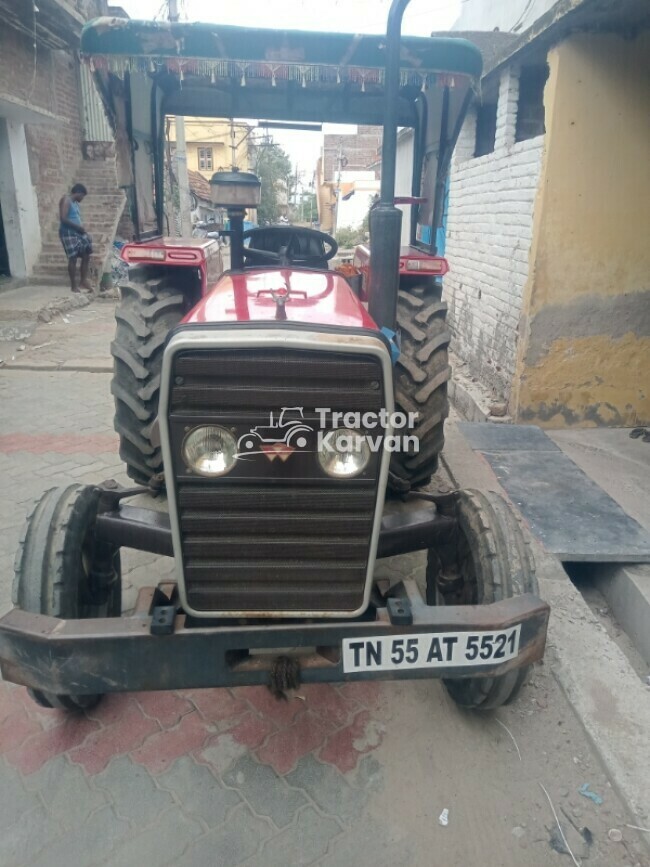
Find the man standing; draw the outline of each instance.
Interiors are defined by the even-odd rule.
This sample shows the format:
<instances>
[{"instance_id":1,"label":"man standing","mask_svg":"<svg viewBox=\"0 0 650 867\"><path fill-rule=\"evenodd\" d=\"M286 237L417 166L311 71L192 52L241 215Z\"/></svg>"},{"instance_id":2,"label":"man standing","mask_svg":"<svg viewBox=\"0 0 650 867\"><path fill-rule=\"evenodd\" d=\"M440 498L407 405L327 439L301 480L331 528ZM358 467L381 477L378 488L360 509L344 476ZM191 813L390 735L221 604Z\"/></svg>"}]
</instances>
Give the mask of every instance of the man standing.
<instances>
[{"instance_id":1,"label":"man standing","mask_svg":"<svg viewBox=\"0 0 650 867\"><path fill-rule=\"evenodd\" d=\"M59 214L60 218L59 235L68 260L68 270L72 293L81 291L76 283L76 261L78 257L81 261L80 274L80 287L91 292L93 288L88 279L89 260L92 252L92 240L82 224L79 204L87 194L86 188L81 184L75 184L71 189L70 194L62 197L59 203Z\"/></svg>"}]
</instances>

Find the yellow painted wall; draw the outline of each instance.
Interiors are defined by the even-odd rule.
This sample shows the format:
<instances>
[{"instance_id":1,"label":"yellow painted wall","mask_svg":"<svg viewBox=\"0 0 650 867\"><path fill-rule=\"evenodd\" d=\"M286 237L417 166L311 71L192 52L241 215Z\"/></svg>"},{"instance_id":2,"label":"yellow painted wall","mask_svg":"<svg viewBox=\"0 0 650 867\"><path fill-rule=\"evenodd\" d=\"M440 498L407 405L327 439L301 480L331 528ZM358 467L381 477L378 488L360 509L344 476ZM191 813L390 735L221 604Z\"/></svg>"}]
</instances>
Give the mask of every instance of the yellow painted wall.
<instances>
[{"instance_id":1,"label":"yellow painted wall","mask_svg":"<svg viewBox=\"0 0 650 867\"><path fill-rule=\"evenodd\" d=\"M525 291L517 370L510 409L518 420L553 426L650 423L650 34L646 33L631 41L612 34L584 33L571 37L549 52L550 74L545 93L546 119L545 154L536 204L528 283Z\"/></svg>"},{"instance_id":2,"label":"yellow painted wall","mask_svg":"<svg viewBox=\"0 0 650 867\"><path fill-rule=\"evenodd\" d=\"M200 172L205 178L209 180L212 174L220 169L230 169L230 152L223 143L208 141L203 142L187 142L186 147L188 169ZM199 147L208 147L213 149L213 169L199 169Z\"/></svg>"},{"instance_id":3,"label":"yellow painted wall","mask_svg":"<svg viewBox=\"0 0 650 867\"><path fill-rule=\"evenodd\" d=\"M185 117L186 148L187 152L188 169L200 172L205 178L209 180L214 171L231 169L232 152L231 147L231 129L230 122L226 120L216 120L209 118L199 118ZM249 129L248 125L240 123L235 123L235 132L237 167L244 172L250 170L249 162L248 139L243 139ZM213 170L199 170L198 151L199 147L211 147L213 151ZM170 126L170 141L175 142L175 125L173 122Z\"/></svg>"}]
</instances>

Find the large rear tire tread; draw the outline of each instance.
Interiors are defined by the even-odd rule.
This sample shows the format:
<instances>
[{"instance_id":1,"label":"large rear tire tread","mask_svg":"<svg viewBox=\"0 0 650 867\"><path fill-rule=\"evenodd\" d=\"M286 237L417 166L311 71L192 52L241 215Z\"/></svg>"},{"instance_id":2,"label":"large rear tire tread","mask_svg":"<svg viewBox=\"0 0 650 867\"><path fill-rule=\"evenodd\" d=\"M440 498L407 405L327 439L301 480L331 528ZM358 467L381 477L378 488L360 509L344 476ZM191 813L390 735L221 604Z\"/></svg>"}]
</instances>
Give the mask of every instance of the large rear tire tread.
<instances>
[{"instance_id":1,"label":"large rear tire tread","mask_svg":"<svg viewBox=\"0 0 650 867\"><path fill-rule=\"evenodd\" d=\"M121 615L120 551L115 551L113 562L117 577L105 602L99 606L84 602L80 586L83 568L82 563L83 552L96 515L99 490L91 486L73 485L50 489L37 500L29 514L21 536L14 566L13 601L16 606L26 611L66 619L76 619L82 617L115 617ZM36 703L43 707L74 711L82 711L95 706L102 698L101 694L83 695L57 694L30 688L29 693Z\"/></svg>"},{"instance_id":2,"label":"large rear tire tread","mask_svg":"<svg viewBox=\"0 0 650 867\"><path fill-rule=\"evenodd\" d=\"M472 601L476 604L489 604L526 593L538 593L534 559L529 544L513 511L506 501L496 493L467 490L459 493L457 513L459 524L472 563L476 585ZM461 707L485 710L490 710L512 702L517 696L530 670L530 666L516 669L494 678L472 678L444 679L445 686L452 699ZM427 581L434 581L434 575L428 572ZM428 565L437 569L435 560Z\"/></svg>"},{"instance_id":3,"label":"large rear tire tread","mask_svg":"<svg viewBox=\"0 0 650 867\"><path fill-rule=\"evenodd\" d=\"M438 460L444 444L444 422L449 413L447 385L451 372L448 360L448 350L451 334L446 324L447 303L440 301L440 287L435 285L400 287L397 309L397 322L401 337L400 353L395 372L395 411L406 413L418 413L414 429L402 429L402 435L416 436L418 444L417 452L393 452L391 459L388 488L399 493L426 485L438 468Z\"/></svg>"},{"instance_id":4,"label":"large rear tire tread","mask_svg":"<svg viewBox=\"0 0 650 867\"><path fill-rule=\"evenodd\" d=\"M116 332L111 351L114 361L114 371L111 389L115 403L114 427L120 438L120 455L126 466L127 475L139 484L148 484L153 476L162 471L162 455L160 446L152 441L152 426L158 410L163 351L168 334L182 319L188 308L187 296L172 283L172 275L165 273L155 276L151 268L130 268L128 281L120 285L121 300L116 312Z\"/></svg>"}]
</instances>

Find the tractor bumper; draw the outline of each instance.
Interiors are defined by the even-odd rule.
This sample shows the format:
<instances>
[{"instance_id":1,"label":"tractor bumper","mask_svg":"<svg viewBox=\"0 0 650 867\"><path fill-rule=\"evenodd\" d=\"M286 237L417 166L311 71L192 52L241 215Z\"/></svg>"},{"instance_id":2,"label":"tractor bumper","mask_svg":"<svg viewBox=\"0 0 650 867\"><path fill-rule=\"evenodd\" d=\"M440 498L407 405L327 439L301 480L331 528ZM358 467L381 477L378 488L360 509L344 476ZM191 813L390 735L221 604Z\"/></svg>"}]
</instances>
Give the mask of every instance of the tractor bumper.
<instances>
[{"instance_id":1,"label":"tractor bumper","mask_svg":"<svg viewBox=\"0 0 650 867\"><path fill-rule=\"evenodd\" d=\"M0 619L0 669L5 680L56 694L88 694L129 691L219 687L268 683L273 662L280 656L292 656L299 663L302 683L386 679L495 676L537 661L543 656L550 607L531 593L484 606L427 606L414 581L405 581L383 607L371 608L364 617L354 621L300 622L293 621L243 625L228 620L192 622L185 615L172 613L161 630L166 587L142 589L134 615L117 618L67 621L14 609Z\"/></svg>"}]
</instances>

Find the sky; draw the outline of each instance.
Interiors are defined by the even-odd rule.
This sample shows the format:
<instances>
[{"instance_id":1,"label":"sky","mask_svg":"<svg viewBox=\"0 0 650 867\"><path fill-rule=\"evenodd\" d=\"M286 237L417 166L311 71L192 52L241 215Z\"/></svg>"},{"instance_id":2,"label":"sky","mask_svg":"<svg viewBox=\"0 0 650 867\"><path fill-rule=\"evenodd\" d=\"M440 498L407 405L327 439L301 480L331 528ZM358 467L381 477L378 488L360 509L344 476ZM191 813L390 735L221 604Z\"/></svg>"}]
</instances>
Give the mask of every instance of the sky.
<instances>
[{"instance_id":1,"label":"sky","mask_svg":"<svg viewBox=\"0 0 650 867\"><path fill-rule=\"evenodd\" d=\"M384 33L391 0L243 0L239 3L225 3L213 0L178 0L180 20L214 22L231 25L312 30L325 30L345 32ZM461 0L411 0L404 15L402 31L405 35L427 36L434 30L448 30L459 16ZM310 182L320 151L322 138L318 133L280 132L275 130L272 138L288 152L293 165L297 165L304 185ZM167 0L113 0L116 4L121 5L131 17L140 19L167 18ZM350 131L350 128L328 124L323 128L324 133Z\"/></svg>"},{"instance_id":2,"label":"sky","mask_svg":"<svg viewBox=\"0 0 650 867\"><path fill-rule=\"evenodd\" d=\"M178 0L181 20L215 22L234 25L278 28L375 33L384 33L390 0L246 0L240 3L224 3L213 0ZM434 30L448 30L459 14L461 0L411 0L405 12L402 31L406 35L428 35ZM115 0L116 4L121 5L132 18L167 18L167 0Z\"/></svg>"}]
</instances>

